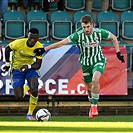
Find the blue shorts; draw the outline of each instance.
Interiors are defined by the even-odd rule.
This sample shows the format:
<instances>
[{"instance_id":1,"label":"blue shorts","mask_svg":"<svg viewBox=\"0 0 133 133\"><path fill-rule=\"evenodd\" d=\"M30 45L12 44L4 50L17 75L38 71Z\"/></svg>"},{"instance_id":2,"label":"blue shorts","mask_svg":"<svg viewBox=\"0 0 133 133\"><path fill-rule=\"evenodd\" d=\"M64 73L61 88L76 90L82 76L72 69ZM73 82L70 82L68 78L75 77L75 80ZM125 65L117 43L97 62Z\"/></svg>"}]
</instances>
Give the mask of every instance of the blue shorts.
<instances>
[{"instance_id":1,"label":"blue shorts","mask_svg":"<svg viewBox=\"0 0 133 133\"><path fill-rule=\"evenodd\" d=\"M13 70L12 73L12 86L14 87L19 86L23 86L25 84L25 80L27 80L27 82L30 78L35 77L39 78L37 77L39 77L37 72L35 71L37 70L33 70L32 69L28 70L24 71L26 72L22 72L18 70Z\"/></svg>"}]
</instances>

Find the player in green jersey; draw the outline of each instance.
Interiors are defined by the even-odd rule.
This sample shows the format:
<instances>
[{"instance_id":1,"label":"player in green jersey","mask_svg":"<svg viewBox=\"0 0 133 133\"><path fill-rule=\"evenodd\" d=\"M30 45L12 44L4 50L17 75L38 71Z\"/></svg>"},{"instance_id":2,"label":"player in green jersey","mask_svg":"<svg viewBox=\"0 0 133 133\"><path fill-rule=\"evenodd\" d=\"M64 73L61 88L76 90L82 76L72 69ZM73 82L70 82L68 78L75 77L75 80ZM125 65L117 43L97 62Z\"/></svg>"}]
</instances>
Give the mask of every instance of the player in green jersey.
<instances>
[{"instance_id":1,"label":"player in green jersey","mask_svg":"<svg viewBox=\"0 0 133 133\"><path fill-rule=\"evenodd\" d=\"M38 29L34 28L29 29L28 38L17 39L9 43L9 44L5 49L5 56L6 62L4 65L3 70L8 71L10 67L11 73L11 78L12 84L14 91L14 93L17 99L20 100L25 96L26 92L25 90L29 90L27 86L23 87L25 83L25 80L27 80L30 90L29 109L25 119L30 120L35 120L32 115L35 108L37 104L38 98L38 78L39 76L37 71L41 66L42 60L42 56L37 56L34 52L35 49L38 48L43 48L43 45L38 41L39 37L39 33ZM12 52L12 59L10 62L10 52Z\"/></svg>"},{"instance_id":2,"label":"player in green jersey","mask_svg":"<svg viewBox=\"0 0 133 133\"><path fill-rule=\"evenodd\" d=\"M104 39L108 39L112 41L115 47L116 51L117 58L122 62L124 62L124 57L120 52L118 41L115 35L114 35L110 32L104 29L96 28L93 27L93 24L94 25L90 16L88 15L86 15L82 17L80 21L81 23L81 27L77 29L74 33L70 35L66 38L61 41L55 43L46 47L45 48L45 49L40 52L41 55L44 51L60 47L71 42L76 42L80 50L80 55L79 60L81 64L82 68L82 72L84 80L84 81L86 84L88 94L88 98L91 103L91 105L89 113L89 118L93 118L93 116L97 116L98 115L97 104L99 99L100 87L99 81L102 74L103 74L106 63L106 59L103 54L101 48L101 40ZM39 49L36 49L37 54L39 54Z\"/></svg>"}]
</instances>

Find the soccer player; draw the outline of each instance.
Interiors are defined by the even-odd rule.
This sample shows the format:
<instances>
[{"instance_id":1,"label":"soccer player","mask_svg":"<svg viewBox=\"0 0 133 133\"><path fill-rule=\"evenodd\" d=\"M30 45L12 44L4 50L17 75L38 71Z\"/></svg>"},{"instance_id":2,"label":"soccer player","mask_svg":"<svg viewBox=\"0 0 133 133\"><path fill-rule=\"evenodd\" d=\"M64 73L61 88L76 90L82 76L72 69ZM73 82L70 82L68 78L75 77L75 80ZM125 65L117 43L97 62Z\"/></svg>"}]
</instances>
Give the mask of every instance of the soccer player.
<instances>
[{"instance_id":1,"label":"soccer player","mask_svg":"<svg viewBox=\"0 0 133 133\"><path fill-rule=\"evenodd\" d=\"M82 17L80 21L81 23L81 27L77 29L74 33L70 35L66 38L61 41L55 43L44 48L45 49L40 52L41 55L44 51L60 47L71 42L76 42L80 50L80 55L79 60L81 64L82 69L82 73L84 81L86 84L88 94L88 98L91 103L91 105L89 113L89 118L93 118L93 116L97 116L98 114L97 106L99 98L100 88L100 86L99 81L102 74L103 74L106 63L106 59L103 54L101 48L101 40L104 39L110 39L113 43L115 47L116 51L116 55L118 59L122 62L124 62L124 57L120 52L118 41L115 35L114 35L110 32L104 29L96 28L93 27L93 24L94 25L90 16L88 15L86 15ZM39 49L36 49L36 53L39 54Z\"/></svg>"},{"instance_id":2,"label":"soccer player","mask_svg":"<svg viewBox=\"0 0 133 133\"><path fill-rule=\"evenodd\" d=\"M25 96L26 92L25 90L29 89L28 88L27 86L24 87L25 82L25 80L27 80L30 90L29 109L25 119L29 120L35 120L35 119L32 114L33 114L33 112L36 107L38 99L38 81L39 73L36 71L41 67L42 61L42 56L37 56L34 52L35 49L38 48L43 48L43 45L38 41L39 37L39 33L38 29L34 28L31 28L28 33L28 38L17 39L9 43L7 47L5 49L5 56L6 62L4 65L3 70L8 71L10 67L11 75L11 81L16 99L20 100ZM12 52L12 59L10 62L10 52ZM22 88L26 88L24 89Z\"/></svg>"}]
</instances>

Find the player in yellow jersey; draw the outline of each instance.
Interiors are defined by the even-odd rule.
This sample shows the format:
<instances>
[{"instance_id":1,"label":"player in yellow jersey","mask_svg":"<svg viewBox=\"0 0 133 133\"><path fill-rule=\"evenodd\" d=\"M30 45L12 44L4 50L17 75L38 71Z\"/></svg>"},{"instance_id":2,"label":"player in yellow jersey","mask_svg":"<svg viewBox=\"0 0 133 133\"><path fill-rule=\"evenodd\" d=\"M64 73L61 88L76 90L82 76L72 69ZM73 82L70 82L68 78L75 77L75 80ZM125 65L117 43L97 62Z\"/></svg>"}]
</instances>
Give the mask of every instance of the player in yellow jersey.
<instances>
[{"instance_id":1,"label":"player in yellow jersey","mask_svg":"<svg viewBox=\"0 0 133 133\"><path fill-rule=\"evenodd\" d=\"M8 45L5 50L5 56L6 62L3 68L3 70L8 71L10 67L11 73L11 80L14 91L14 92L16 99L21 100L24 96L24 91L23 87L25 83L25 80L27 80L30 90L29 109L25 119L29 120L35 120L32 114L33 114L33 112L36 107L38 99L38 78L39 76L36 70L40 69L42 62L42 54L41 56L37 56L34 51L37 48L43 48L43 45L38 41L39 37L39 33L38 29L34 28L31 28L28 33L28 38L17 39L8 44ZM12 59L10 62L10 53L12 50Z\"/></svg>"}]
</instances>

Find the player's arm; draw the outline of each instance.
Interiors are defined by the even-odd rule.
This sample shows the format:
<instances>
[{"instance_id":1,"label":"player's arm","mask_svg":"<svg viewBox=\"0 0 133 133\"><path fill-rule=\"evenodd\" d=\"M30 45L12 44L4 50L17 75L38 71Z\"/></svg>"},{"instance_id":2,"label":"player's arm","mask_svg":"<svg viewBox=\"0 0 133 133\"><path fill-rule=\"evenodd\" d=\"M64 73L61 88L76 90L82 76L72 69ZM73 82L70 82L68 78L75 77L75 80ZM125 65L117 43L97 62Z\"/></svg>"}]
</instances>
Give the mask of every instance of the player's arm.
<instances>
[{"instance_id":1,"label":"player's arm","mask_svg":"<svg viewBox=\"0 0 133 133\"><path fill-rule=\"evenodd\" d=\"M10 53L12 50L8 45L5 49L5 58L6 62L11 62L9 61L10 57Z\"/></svg>"},{"instance_id":2,"label":"player's arm","mask_svg":"<svg viewBox=\"0 0 133 133\"><path fill-rule=\"evenodd\" d=\"M36 70L40 69L42 63L42 59L36 58L36 62L33 64L29 64L23 65L20 69L21 72L24 72L28 69L32 69Z\"/></svg>"},{"instance_id":3,"label":"player's arm","mask_svg":"<svg viewBox=\"0 0 133 133\"><path fill-rule=\"evenodd\" d=\"M31 65L31 69L35 69L36 70L40 69L42 63L42 59L36 58L36 63L35 63Z\"/></svg>"},{"instance_id":4,"label":"player's arm","mask_svg":"<svg viewBox=\"0 0 133 133\"><path fill-rule=\"evenodd\" d=\"M52 44L44 48L38 48L34 50L34 53L38 56L42 55L45 51L56 48L61 47L61 46L69 43L69 42L68 38L67 38L63 39L63 40Z\"/></svg>"},{"instance_id":5,"label":"player's arm","mask_svg":"<svg viewBox=\"0 0 133 133\"><path fill-rule=\"evenodd\" d=\"M109 38L113 43L115 47L116 51L117 58L123 62L125 62L124 59L124 57L120 52L118 41L115 35L111 33L110 34L110 38Z\"/></svg>"},{"instance_id":6,"label":"player's arm","mask_svg":"<svg viewBox=\"0 0 133 133\"><path fill-rule=\"evenodd\" d=\"M48 50L57 48L69 43L69 42L68 38L66 38L62 40L58 42L57 42L45 47L46 52Z\"/></svg>"},{"instance_id":7,"label":"player's arm","mask_svg":"<svg viewBox=\"0 0 133 133\"><path fill-rule=\"evenodd\" d=\"M8 71L10 67L10 53L12 50L8 45L5 49L5 58L6 62L3 67L2 70L4 71Z\"/></svg>"},{"instance_id":8,"label":"player's arm","mask_svg":"<svg viewBox=\"0 0 133 133\"><path fill-rule=\"evenodd\" d=\"M116 51L117 52L115 53L120 52L118 41L115 35L111 33L110 34L110 39L113 43L115 47Z\"/></svg>"}]
</instances>

